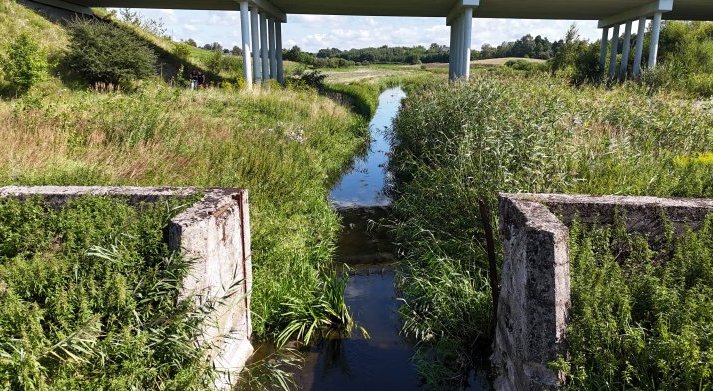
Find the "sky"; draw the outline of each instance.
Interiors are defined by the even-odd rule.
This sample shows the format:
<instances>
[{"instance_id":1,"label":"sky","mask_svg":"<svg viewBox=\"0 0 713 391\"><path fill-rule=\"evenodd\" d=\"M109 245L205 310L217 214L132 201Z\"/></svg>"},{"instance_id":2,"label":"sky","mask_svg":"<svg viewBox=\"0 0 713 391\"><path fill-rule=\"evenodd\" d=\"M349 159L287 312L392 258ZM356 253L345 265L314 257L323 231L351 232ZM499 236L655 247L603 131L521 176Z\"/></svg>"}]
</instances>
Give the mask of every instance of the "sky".
<instances>
[{"instance_id":1,"label":"sky","mask_svg":"<svg viewBox=\"0 0 713 391\"><path fill-rule=\"evenodd\" d=\"M338 16L297 15L289 14L287 23L283 25L283 46L287 48L297 45L306 51L315 52L322 48L333 48L346 49L384 46L412 46L419 45L428 46L432 43L448 45L450 34L444 18L365 17ZM138 10L145 18L162 19L169 35L175 40L194 39L201 45L218 41L224 47L240 46L240 12L211 11L159 10ZM573 21L486 19L475 18L473 28L472 47L476 50L486 43L496 46L504 41L513 41L529 33L533 36L541 35L548 38L552 41L561 39ZM601 37L596 21L576 21L581 37L591 40L595 40Z\"/></svg>"}]
</instances>

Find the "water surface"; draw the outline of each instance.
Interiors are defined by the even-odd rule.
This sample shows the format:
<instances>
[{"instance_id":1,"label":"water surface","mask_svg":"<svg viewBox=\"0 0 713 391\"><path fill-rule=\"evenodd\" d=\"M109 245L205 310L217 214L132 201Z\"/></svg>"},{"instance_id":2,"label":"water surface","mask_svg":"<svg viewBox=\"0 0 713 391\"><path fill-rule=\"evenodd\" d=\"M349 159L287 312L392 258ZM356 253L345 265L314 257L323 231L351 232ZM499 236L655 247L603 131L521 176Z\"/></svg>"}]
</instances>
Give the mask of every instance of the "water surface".
<instances>
[{"instance_id":1,"label":"water surface","mask_svg":"<svg viewBox=\"0 0 713 391\"><path fill-rule=\"evenodd\" d=\"M406 95L401 88L387 89L380 95L377 110L369 125L372 140L367 154L355 161L350 171L345 174L331 192L330 200L340 206L384 206L389 205L391 201L385 192L388 174L387 168L391 146L386 134L390 131L393 121L400 109L401 102Z\"/></svg>"},{"instance_id":2,"label":"water surface","mask_svg":"<svg viewBox=\"0 0 713 391\"><path fill-rule=\"evenodd\" d=\"M335 265L349 264L350 276L346 290L346 300L356 322L368 331L370 338L364 338L358 330L347 338L323 341L306 355L305 368L296 378L305 390L374 391L416 390L420 388L420 380L412 361L413 345L400 335L401 323L398 311L400 303L397 299L394 283L393 249L386 230L380 227L379 223L388 216L390 200L386 194L388 158L391 147L387 137L405 94L400 88L387 90L380 95L378 108L370 124L371 142L367 155L357 159L333 190L330 199L342 216L343 226L335 258Z\"/></svg>"}]
</instances>

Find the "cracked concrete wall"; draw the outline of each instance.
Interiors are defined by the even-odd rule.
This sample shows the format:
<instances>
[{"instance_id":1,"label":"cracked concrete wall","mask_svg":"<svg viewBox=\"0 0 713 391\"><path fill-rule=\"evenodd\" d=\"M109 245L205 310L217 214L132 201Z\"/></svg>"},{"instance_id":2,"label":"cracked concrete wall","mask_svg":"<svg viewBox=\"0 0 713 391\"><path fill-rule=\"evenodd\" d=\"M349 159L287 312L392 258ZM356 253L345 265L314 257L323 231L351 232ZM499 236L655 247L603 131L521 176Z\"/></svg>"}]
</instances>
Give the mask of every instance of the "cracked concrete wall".
<instances>
[{"instance_id":1,"label":"cracked concrete wall","mask_svg":"<svg viewBox=\"0 0 713 391\"><path fill-rule=\"evenodd\" d=\"M556 390L563 380L562 375L548 368L548 363L566 354L566 329L571 306L569 257L568 246L569 236L567 226L577 219L586 224L613 224L617 213L622 214L628 231L645 234L653 247L663 243L664 227L663 215L672 223L675 231L680 233L689 228L698 229L708 214L713 213L713 199L668 199L652 197L590 196L551 194L500 194L499 210L501 235L503 240L504 261L502 269L495 342L492 361L497 373L495 390Z\"/></svg>"},{"instance_id":2,"label":"cracked concrete wall","mask_svg":"<svg viewBox=\"0 0 713 391\"><path fill-rule=\"evenodd\" d=\"M190 272L183 282L179 299L191 299L210 312L197 339L197 344L209 346L210 359L221 374L215 382L216 389L229 389L236 379L253 350L250 340L252 331L250 315L250 294L252 287L252 263L250 241L249 201L247 191L239 189L208 189L201 200L171 219L168 228L168 245L193 261ZM89 195L122 198L132 205L169 198L187 199L198 194L198 190L191 188L156 187L152 188L126 187L57 187L53 186L25 187L11 186L0 188L0 198L9 197L24 199L40 196L52 207L60 207L68 200L74 197Z\"/></svg>"}]
</instances>

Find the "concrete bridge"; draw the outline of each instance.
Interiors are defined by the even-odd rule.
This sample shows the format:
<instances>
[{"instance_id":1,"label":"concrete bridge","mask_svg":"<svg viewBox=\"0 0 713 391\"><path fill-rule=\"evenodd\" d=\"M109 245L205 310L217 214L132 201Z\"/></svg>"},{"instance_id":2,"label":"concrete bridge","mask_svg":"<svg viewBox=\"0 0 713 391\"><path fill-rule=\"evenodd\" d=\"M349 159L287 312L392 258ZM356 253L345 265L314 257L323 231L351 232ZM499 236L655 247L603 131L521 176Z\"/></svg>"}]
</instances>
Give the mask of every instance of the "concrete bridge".
<instances>
[{"instance_id":1,"label":"concrete bridge","mask_svg":"<svg viewBox=\"0 0 713 391\"><path fill-rule=\"evenodd\" d=\"M557 19L572 20L598 20L602 33L600 64L604 66L608 60L610 77L626 77L631 49L635 52L633 70L635 76L640 74L644 52L644 35L647 21L651 19L651 42L648 51L648 66L656 66L661 20L713 20L713 0L34 0L39 2L80 11L89 7L114 7L240 11L244 60L244 76L250 87L257 81L273 79L284 82L282 54L282 24L287 22L287 14L307 14L420 17L443 17L451 28L450 43L451 53L449 76L451 80L469 78L473 24L473 18ZM622 28L624 32L623 61L617 64L618 43ZM639 23L637 39L632 48L631 35L635 20Z\"/></svg>"}]
</instances>

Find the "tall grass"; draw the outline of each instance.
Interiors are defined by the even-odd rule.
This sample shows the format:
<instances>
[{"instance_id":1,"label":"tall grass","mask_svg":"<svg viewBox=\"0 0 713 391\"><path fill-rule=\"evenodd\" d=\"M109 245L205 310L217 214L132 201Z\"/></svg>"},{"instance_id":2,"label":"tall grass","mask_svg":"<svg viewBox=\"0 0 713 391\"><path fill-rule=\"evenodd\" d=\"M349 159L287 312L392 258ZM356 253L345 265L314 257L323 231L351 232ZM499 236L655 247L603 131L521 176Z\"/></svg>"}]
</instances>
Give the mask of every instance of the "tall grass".
<instances>
[{"instance_id":1,"label":"tall grass","mask_svg":"<svg viewBox=\"0 0 713 391\"><path fill-rule=\"evenodd\" d=\"M407 332L420 340L424 352L441 364L422 366L432 388L455 387L478 358L486 355L493 328L489 287L486 283L487 261L479 203L484 202L492 212L496 209L496 192L552 192L713 197L713 166L698 157L707 155L713 147L713 114L691 101L675 99L663 93L647 97L645 92L632 85L606 90L591 87L575 88L556 78L507 75L489 72L476 74L470 83L438 84L427 85L411 92L395 122L395 147L391 164L397 193L395 208L398 220L396 233L405 255L405 264L397 279L406 301L403 311Z\"/></svg>"},{"instance_id":2,"label":"tall grass","mask_svg":"<svg viewBox=\"0 0 713 391\"><path fill-rule=\"evenodd\" d=\"M190 300L178 301L180 283L190 270L190 262L169 251L163 239L163 233L169 218L178 210L169 203L131 207L123 201L90 197L73 200L57 211L38 200L21 201L0 200L0 350L0 388L15 390L146 389L208 389L214 374L204 360L204 351L195 345L195 336L204 314Z\"/></svg>"},{"instance_id":3,"label":"tall grass","mask_svg":"<svg viewBox=\"0 0 713 391\"><path fill-rule=\"evenodd\" d=\"M272 91L240 92L209 90L196 92L176 90L159 85L147 85L135 94L101 94L60 90L48 96L37 92L22 99L0 104L0 184L48 184L61 185L84 184L204 186L243 187L251 190L255 281L253 296L254 330L258 338L275 337L284 325L281 316L288 298L311 300L319 280L321 266L330 261L339 220L327 203L328 184L333 182L365 139L364 121L336 104L311 92Z\"/></svg>"}]
</instances>

